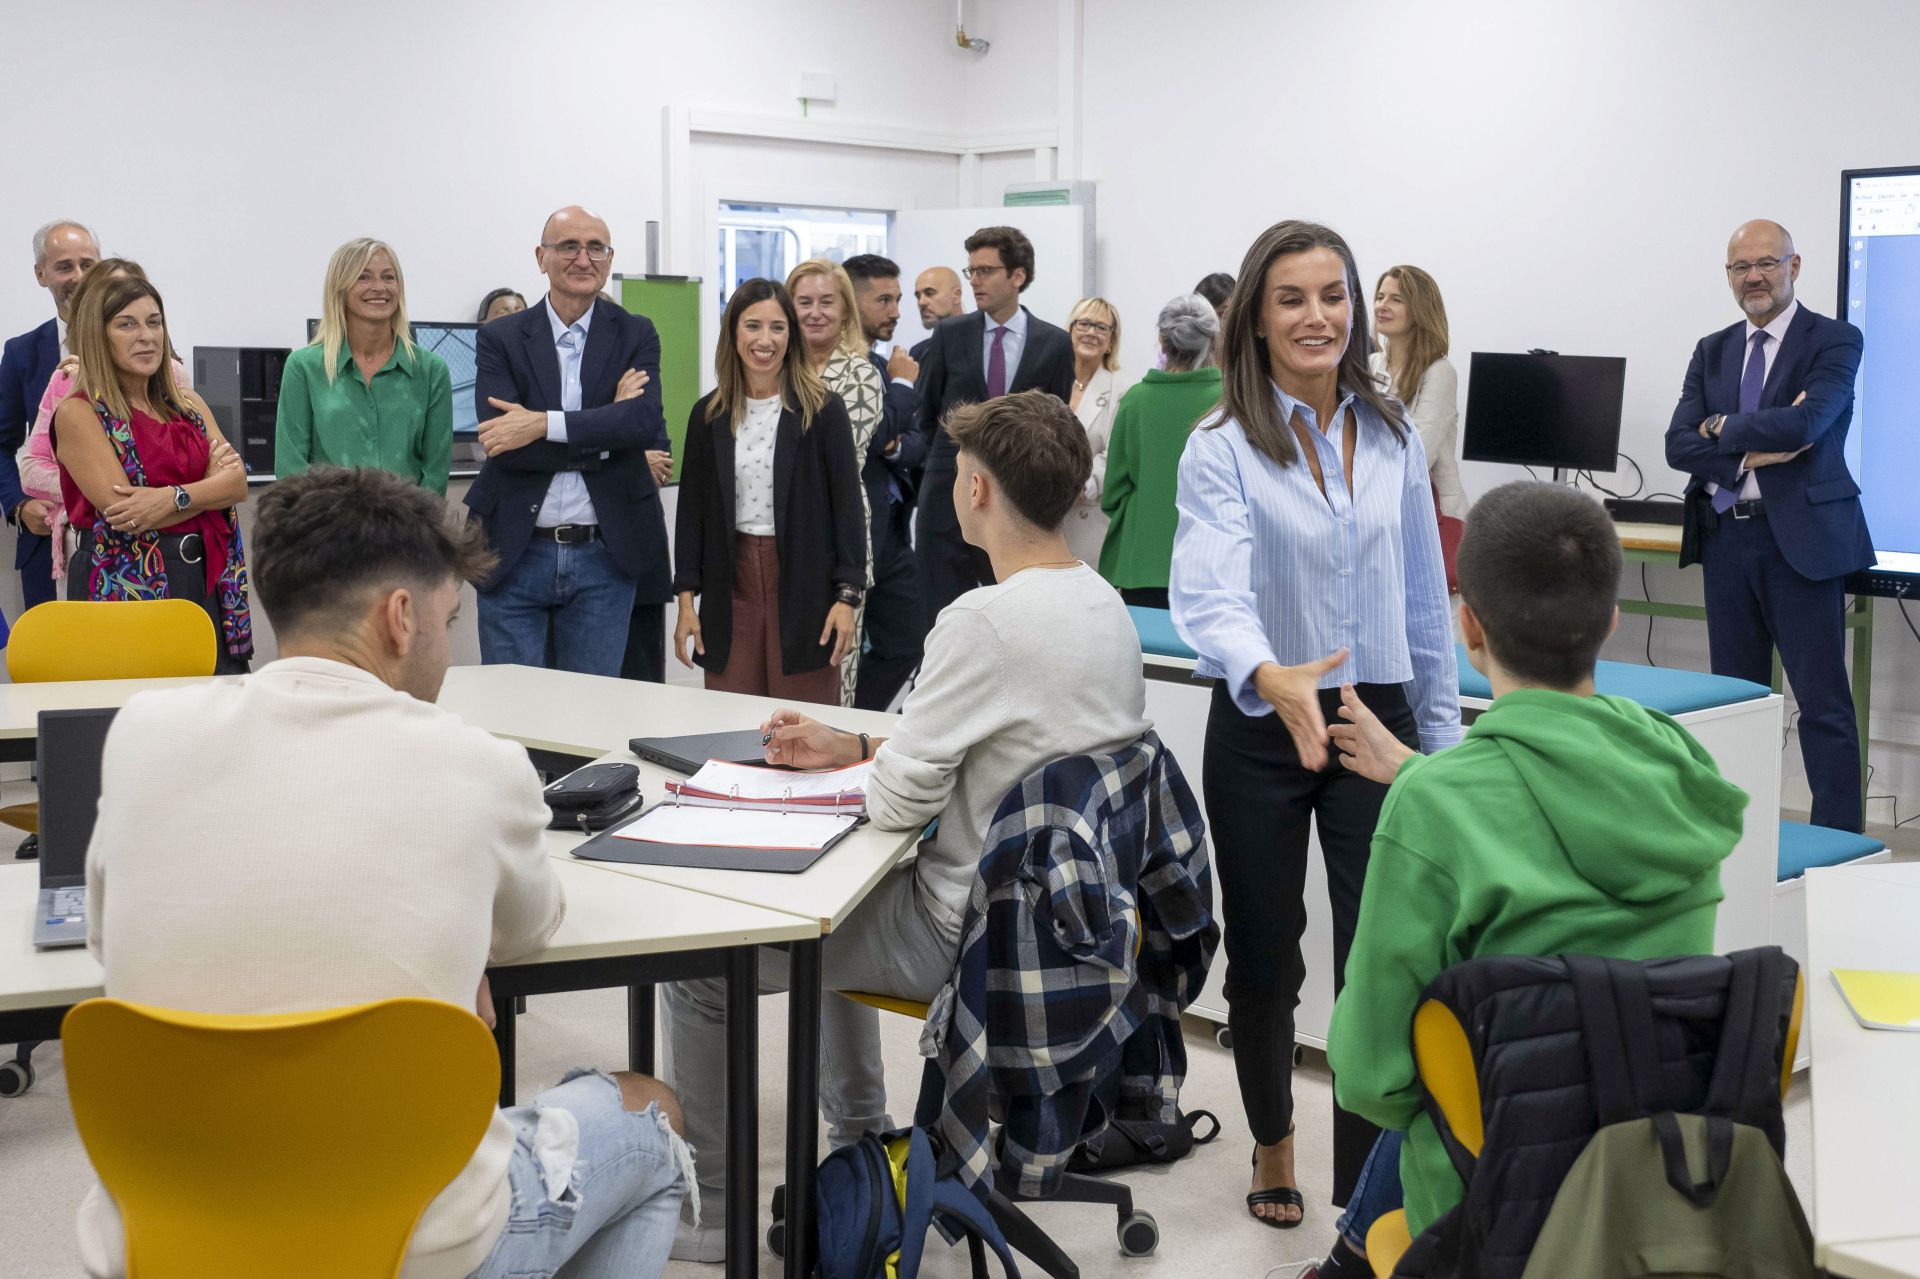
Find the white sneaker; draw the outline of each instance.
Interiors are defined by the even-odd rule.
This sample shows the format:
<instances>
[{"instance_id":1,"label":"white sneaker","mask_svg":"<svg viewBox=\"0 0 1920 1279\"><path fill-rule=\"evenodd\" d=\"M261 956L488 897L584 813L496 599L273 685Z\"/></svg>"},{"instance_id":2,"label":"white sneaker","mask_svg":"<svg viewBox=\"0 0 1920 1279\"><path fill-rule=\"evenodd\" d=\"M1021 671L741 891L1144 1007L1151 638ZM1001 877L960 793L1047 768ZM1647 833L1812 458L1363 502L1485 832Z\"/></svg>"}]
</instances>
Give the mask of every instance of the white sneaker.
<instances>
[{"instance_id":1,"label":"white sneaker","mask_svg":"<svg viewBox=\"0 0 1920 1279\"><path fill-rule=\"evenodd\" d=\"M726 1250L724 1224L716 1224L704 1219L703 1224L696 1228L683 1221L677 1224L670 1257L674 1260L702 1263L720 1263L725 1260Z\"/></svg>"}]
</instances>

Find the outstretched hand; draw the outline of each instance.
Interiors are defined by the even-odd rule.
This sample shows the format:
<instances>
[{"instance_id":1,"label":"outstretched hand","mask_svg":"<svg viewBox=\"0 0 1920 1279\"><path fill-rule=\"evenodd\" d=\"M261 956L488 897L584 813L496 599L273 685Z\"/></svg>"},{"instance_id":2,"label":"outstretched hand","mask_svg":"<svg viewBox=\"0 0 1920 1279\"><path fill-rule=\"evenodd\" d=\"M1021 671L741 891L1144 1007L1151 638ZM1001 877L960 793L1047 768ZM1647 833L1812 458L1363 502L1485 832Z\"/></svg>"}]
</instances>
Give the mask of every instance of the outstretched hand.
<instances>
[{"instance_id":1,"label":"outstretched hand","mask_svg":"<svg viewBox=\"0 0 1920 1279\"><path fill-rule=\"evenodd\" d=\"M1343 684L1341 690L1342 703L1338 711L1339 721L1330 726L1329 733L1340 754L1340 761L1345 768L1377 782L1390 784L1405 760L1417 753L1400 741L1362 701L1351 684Z\"/></svg>"},{"instance_id":2,"label":"outstretched hand","mask_svg":"<svg viewBox=\"0 0 1920 1279\"><path fill-rule=\"evenodd\" d=\"M1328 761L1328 729L1320 704L1318 684L1322 676L1343 664L1349 656L1349 650L1343 647L1325 658L1295 666L1266 663L1255 670L1253 680L1256 694L1274 710L1288 730L1302 766L1314 771L1324 768Z\"/></svg>"}]
</instances>

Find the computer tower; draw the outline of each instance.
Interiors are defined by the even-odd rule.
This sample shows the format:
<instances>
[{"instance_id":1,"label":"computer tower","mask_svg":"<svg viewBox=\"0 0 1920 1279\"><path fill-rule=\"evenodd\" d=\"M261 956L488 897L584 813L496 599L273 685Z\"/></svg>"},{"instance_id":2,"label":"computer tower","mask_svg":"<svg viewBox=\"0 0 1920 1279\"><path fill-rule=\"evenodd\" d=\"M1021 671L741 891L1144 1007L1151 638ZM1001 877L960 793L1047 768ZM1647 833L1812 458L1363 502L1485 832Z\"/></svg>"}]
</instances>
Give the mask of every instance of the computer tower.
<instances>
[{"instance_id":1,"label":"computer tower","mask_svg":"<svg viewBox=\"0 0 1920 1279\"><path fill-rule=\"evenodd\" d=\"M291 352L286 348L194 347L194 386L217 417L221 430L240 453L252 479L261 480L273 477L277 407L284 367Z\"/></svg>"}]
</instances>

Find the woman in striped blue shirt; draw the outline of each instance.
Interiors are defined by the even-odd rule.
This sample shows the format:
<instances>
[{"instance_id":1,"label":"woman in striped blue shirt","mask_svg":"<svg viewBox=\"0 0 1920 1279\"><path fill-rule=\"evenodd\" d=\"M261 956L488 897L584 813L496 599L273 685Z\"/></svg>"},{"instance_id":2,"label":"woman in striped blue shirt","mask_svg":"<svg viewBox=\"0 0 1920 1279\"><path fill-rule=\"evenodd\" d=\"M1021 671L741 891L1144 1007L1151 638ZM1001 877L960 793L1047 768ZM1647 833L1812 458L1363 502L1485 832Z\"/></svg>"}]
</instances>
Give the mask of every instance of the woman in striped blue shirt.
<instances>
[{"instance_id":1,"label":"woman in striped blue shirt","mask_svg":"<svg viewBox=\"0 0 1920 1279\"><path fill-rule=\"evenodd\" d=\"M1461 738L1456 667L1445 580L1425 453L1401 406L1380 389L1368 370L1369 339L1359 277L1347 243L1326 227L1291 220L1270 228L1251 247L1226 310L1221 406L1191 435L1180 464L1170 599L1174 625L1199 655L1198 675L1215 679L1202 784L1219 872L1228 964L1226 988L1238 1079L1256 1146L1249 1212L1265 1224L1290 1229L1305 1215L1293 1167L1291 1068L1295 1009L1305 973L1302 951L1310 822L1318 826L1333 919L1335 990L1339 989L1357 918L1372 834L1387 787L1344 770L1329 751L1327 726L1348 683L1405 743L1432 752ZM1334 1203L1344 1203L1377 1134L1370 1124L1336 1107Z\"/></svg>"}]
</instances>

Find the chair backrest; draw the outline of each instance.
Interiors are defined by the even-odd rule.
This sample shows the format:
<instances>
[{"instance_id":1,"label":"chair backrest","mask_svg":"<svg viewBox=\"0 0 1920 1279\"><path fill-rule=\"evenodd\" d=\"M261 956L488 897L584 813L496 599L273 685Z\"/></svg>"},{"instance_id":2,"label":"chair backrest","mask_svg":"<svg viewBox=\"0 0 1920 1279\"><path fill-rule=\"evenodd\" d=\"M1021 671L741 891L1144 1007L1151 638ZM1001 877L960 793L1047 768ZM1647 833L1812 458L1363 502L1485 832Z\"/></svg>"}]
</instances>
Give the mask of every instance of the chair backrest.
<instances>
[{"instance_id":1,"label":"chair backrest","mask_svg":"<svg viewBox=\"0 0 1920 1279\"><path fill-rule=\"evenodd\" d=\"M435 1000L404 998L331 1010L267 1016L185 1013L96 998L76 1006L62 1023L71 1103L88 1156L123 1220L129 1279L183 1279L211 1275L272 1275L280 1279L389 1279L398 1274L418 1217L472 1157L494 1114L500 1068L492 1037L471 1011Z\"/></svg>"},{"instance_id":2,"label":"chair backrest","mask_svg":"<svg viewBox=\"0 0 1920 1279\"><path fill-rule=\"evenodd\" d=\"M15 622L7 651L8 676L15 683L78 680L153 678L211 675L215 667L217 641L211 619L203 608L189 600L168 599L148 601L52 601L31 608Z\"/></svg>"}]
</instances>

